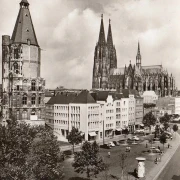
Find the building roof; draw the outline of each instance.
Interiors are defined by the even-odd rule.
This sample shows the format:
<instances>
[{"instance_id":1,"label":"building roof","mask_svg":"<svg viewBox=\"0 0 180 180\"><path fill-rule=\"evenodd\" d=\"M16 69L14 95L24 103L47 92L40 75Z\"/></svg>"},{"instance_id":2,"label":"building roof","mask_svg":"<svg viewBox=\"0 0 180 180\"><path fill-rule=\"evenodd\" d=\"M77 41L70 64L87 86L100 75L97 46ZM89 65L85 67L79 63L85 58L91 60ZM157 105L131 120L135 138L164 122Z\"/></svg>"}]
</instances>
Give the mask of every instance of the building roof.
<instances>
[{"instance_id":1,"label":"building roof","mask_svg":"<svg viewBox=\"0 0 180 180\"><path fill-rule=\"evenodd\" d=\"M77 95L76 93L59 93L55 96L51 97L51 99L46 103L49 104L53 104L51 105L56 104L68 104L72 102L73 102L73 101Z\"/></svg>"},{"instance_id":2,"label":"building roof","mask_svg":"<svg viewBox=\"0 0 180 180\"><path fill-rule=\"evenodd\" d=\"M73 100L72 104L73 103L83 104L87 104L96 103L96 102L89 92L90 91L84 90Z\"/></svg>"},{"instance_id":3,"label":"building roof","mask_svg":"<svg viewBox=\"0 0 180 180\"><path fill-rule=\"evenodd\" d=\"M20 8L19 12L14 29L11 39L12 41L12 43L25 44L27 44L29 39L31 45L39 46L38 43L35 32L31 17L30 13L29 8L28 9L29 4L27 0L22 0L20 4ZM26 5L26 7L23 6Z\"/></svg>"},{"instance_id":4,"label":"building roof","mask_svg":"<svg viewBox=\"0 0 180 180\"><path fill-rule=\"evenodd\" d=\"M140 96L138 91L133 89L123 89L122 91L123 95L125 98L129 98L129 95L132 95L130 94L134 95L135 98L139 98Z\"/></svg>"},{"instance_id":5,"label":"building roof","mask_svg":"<svg viewBox=\"0 0 180 180\"><path fill-rule=\"evenodd\" d=\"M108 95L112 95L113 99L116 100L123 98L124 98L123 94L121 93L114 92L110 91L99 91L95 92L91 93L91 94L94 98L96 101L106 101L108 96Z\"/></svg>"},{"instance_id":6,"label":"building roof","mask_svg":"<svg viewBox=\"0 0 180 180\"><path fill-rule=\"evenodd\" d=\"M144 91L143 94L143 96L157 96L155 92L153 91Z\"/></svg>"},{"instance_id":7,"label":"building roof","mask_svg":"<svg viewBox=\"0 0 180 180\"><path fill-rule=\"evenodd\" d=\"M123 67L121 68L114 68L110 69L110 75L123 75L124 73L125 68Z\"/></svg>"},{"instance_id":8,"label":"building roof","mask_svg":"<svg viewBox=\"0 0 180 180\"><path fill-rule=\"evenodd\" d=\"M83 104L87 104L96 103L96 102L89 92L90 91L84 90L82 92L78 94L79 93L67 92L63 92L59 93L55 96L51 97L51 99L46 103L49 104L67 104L72 103Z\"/></svg>"}]
</instances>

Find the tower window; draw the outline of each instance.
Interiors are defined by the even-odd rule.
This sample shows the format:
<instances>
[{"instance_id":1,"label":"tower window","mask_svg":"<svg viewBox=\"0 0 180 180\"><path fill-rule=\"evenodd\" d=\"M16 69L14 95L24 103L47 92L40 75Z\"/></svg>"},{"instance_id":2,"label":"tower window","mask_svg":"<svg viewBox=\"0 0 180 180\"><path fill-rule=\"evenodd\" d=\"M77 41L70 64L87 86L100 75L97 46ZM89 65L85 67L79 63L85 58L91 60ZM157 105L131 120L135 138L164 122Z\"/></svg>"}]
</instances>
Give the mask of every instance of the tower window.
<instances>
[{"instance_id":1,"label":"tower window","mask_svg":"<svg viewBox=\"0 0 180 180\"><path fill-rule=\"evenodd\" d=\"M25 120L27 119L27 111L24 110L22 114L22 119Z\"/></svg>"},{"instance_id":2,"label":"tower window","mask_svg":"<svg viewBox=\"0 0 180 180\"><path fill-rule=\"evenodd\" d=\"M41 104L41 97L38 98L38 103Z\"/></svg>"},{"instance_id":3,"label":"tower window","mask_svg":"<svg viewBox=\"0 0 180 180\"><path fill-rule=\"evenodd\" d=\"M27 40L27 44L30 45L31 43L31 42L28 38Z\"/></svg>"},{"instance_id":4,"label":"tower window","mask_svg":"<svg viewBox=\"0 0 180 180\"><path fill-rule=\"evenodd\" d=\"M29 32L29 29L26 29L26 32Z\"/></svg>"},{"instance_id":5,"label":"tower window","mask_svg":"<svg viewBox=\"0 0 180 180\"><path fill-rule=\"evenodd\" d=\"M32 91L36 91L36 81L34 79L31 83L31 89Z\"/></svg>"},{"instance_id":6,"label":"tower window","mask_svg":"<svg viewBox=\"0 0 180 180\"><path fill-rule=\"evenodd\" d=\"M31 101L32 105L35 105L36 100L36 96L34 94L31 98Z\"/></svg>"},{"instance_id":7,"label":"tower window","mask_svg":"<svg viewBox=\"0 0 180 180\"><path fill-rule=\"evenodd\" d=\"M26 105L27 103L27 95L23 95L22 102L23 105Z\"/></svg>"},{"instance_id":8,"label":"tower window","mask_svg":"<svg viewBox=\"0 0 180 180\"><path fill-rule=\"evenodd\" d=\"M14 71L17 75L19 71L18 70L18 64L15 62L13 65Z\"/></svg>"}]
</instances>

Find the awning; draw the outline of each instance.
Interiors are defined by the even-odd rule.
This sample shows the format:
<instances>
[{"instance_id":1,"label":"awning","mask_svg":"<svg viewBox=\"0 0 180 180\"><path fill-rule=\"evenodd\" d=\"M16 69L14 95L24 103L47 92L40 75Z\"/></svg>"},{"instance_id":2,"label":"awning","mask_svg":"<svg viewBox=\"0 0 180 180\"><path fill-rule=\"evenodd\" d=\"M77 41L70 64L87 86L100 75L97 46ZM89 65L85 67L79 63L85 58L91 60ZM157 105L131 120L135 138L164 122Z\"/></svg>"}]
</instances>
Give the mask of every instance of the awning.
<instances>
[{"instance_id":1,"label":"awning","mask_svg":"<svg viewBox=\"0 0 180 180\"><path fill-rule=\"evenodd\" d=\"M116 131L122 131L122 128L117 128Z\"/></svg>"},{"instance_id":2,"label":"awning","mask_svg":"<svg viewBox=\"0 0 180 180\"><path fill-rule=\"evenodd\" d=\"M140 124L140 126L144 126L144 124Z\"/></svg>"},{"instance_id":3,"label":"awning","mask_svg":"<svg viewBox=\"0 0 180 180\"><path fill-rule=\"evenodd\" d=\"M89 132L89 135L91 136L95 136L98 135L94 132Z\"/></svg>"}]
</instances>

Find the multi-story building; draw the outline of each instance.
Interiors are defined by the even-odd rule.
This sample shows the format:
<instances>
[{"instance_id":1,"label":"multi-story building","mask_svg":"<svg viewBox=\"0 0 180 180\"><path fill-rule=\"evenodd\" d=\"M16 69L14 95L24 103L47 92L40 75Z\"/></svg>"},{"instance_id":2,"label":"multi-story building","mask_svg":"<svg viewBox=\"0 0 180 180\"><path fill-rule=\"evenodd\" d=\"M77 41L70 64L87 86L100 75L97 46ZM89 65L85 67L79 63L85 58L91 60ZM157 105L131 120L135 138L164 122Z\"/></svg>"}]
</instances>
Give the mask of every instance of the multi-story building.
<instances>
[{"instance_id":1,"label":"multi-story building","mask_svg":"<svg viewBox=\"0 0 180 180\"><path fill-rule=\"evenodd\" d=\"M96 102L100 104L100 121L103 122L104 125L102 129L102 135L104 131L104 134L105 138L106 138L121 134L124 129L128 127L128 123L129 111L128 106L129 102L129 98L124 97L122 93L121 94L119 93L107 91L103 91L99 90L100 91L94 91L92 94L92 95L96 101Z\"/></svg>"},{"instance_id":2,"label":"multi-story building","mask_svg":"<svg viewBox=\"0 0 180 180\"><path fill-rule=\"evenodd\" d=\"M161 97L163 98L159 98L157 102L157 107L159 111L159 116L163 116L165 113L172 114L179 114L180 116L180 97Z\"/></svg>"},{"instance_id":3,"label":"multi-story building","mask_svg":"<svg viewBox=\"0 0 180 180\"><path fill-rule=\"evenodd\" d=\"M88 91L85 90L78 94L76 93L69 93L65 92L59 93L55 96L51 97L51 99L47 102L46 107L46 124L53 128L54 132L54 133L58 138L58 139L63 141L67 141L66 137L71 130L73 126L79 129L84 135L84 139L87 140L98 140L100 137L100 128L99 113L100 105L96 103L92 96L90 95Z\"/></svg>"},{"instance_id":4,"label":"multi-story building","mask_svg":"<svg viewBox=\"0 0 180 180\"><path fill-rule=\"evenodd\" d=\"M2 92L3 90L2 97L3 116L5 120L12 117L18 120L24 120L29 121L34 124L43 123L42 118L44 114L44 107L45 109L44 100L44 92L45 80L41 77L40 73L41 59L41 49L38 43L35 32L30 13L29 8L29 4L27 0L22 0L20 3L20 8L19 12L13 32L12 36L4 35L2 37Z\"/></svg>"},{"instance_id":5,"label":"multi-story building","mask_svg":"<svg viewBox=\"0 0 180 180\"><path fill-rule=\"evenodd\" d=\"M98 42L96 43L94 55L93 77L92 78L92 89L115 89L120 92L123 89L131 89L138 90L141 94L145 91L155 91L157 95L161 97L168 96L176 96L176 92L175 79L172 74L170 74L164 69L162 65L158 65L144 66L142 64L142 58L140 50L140 43L138 42L137 54L135 58L137 64L131 64L131 60L129 65L124 67L118 68L117 65L117 58L115 45L113 43L113 38L112 33L111 22L109 19L109 23L107 39L105 37L103 16L102 14L101 20L99 36Z\"/></svg>"},{"instance_id":6,"label":"multi-story building","mask_svg":"<svg viewBox=\"0 0 180 180\"><path fill-rule=\"evenodd\" d=\"M136 102L135 107L135 125L136 129L139 128L141 127L139 126L143 126L142 122L144 114L144 110L143 107L144 109L143 104L143 98L141 97L136 96L135 98Z\"/></svg>"},{"instance_id":7,"label":"multi-story building","mask_svg":"<svg viewBox=\"0 0 180 180\"><path fill-rule=\"evenodd\" d=\"M158 99L158 95L155 95L157 94L153 91L145 91L142 96L144 99L144 104L156 104L156 103Z\"/></svg>"}]
</instances>

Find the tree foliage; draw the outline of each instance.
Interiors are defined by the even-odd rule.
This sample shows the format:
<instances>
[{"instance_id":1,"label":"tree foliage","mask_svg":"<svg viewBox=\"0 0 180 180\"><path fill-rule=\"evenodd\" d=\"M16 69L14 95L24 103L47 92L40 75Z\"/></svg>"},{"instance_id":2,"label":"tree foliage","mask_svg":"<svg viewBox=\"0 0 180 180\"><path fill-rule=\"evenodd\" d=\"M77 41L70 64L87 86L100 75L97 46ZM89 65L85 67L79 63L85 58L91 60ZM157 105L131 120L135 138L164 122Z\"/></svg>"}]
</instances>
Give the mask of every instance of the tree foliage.
<instances>
[{"instance_id":1,"label":"tree foliage","mask_svg":"<svg viewBox=\"0 0 180 180\"><path fill-rule=\"evenodd\" d=\"M82 134L82 132L77 129L79 128L72 127L72 129L69 133L67 137L69 143L73 145L73 154L74 152L74 145L81 143L83 139Z\"/></svg>"},{"instance_id":2,"label":"tree foliage","mask_svg":"<svg viewBox=\"0 0 180 180\"><path fill-rule=\"evenodd\" d=\"M149 127L150 129L151 125L155 125L156 121L156 119L151 110L149 113L145 114L145 116L143 118L143 123L144 125Z\"/></svg>"},{"instance_id":3,"label":"tree foliage","mask_svg":"<svg viewBox=\"0 0 180 180\"><path fill-rule=\"evenodd\" d=\"M165 123L169 123L171 118L166 112L165 115L161 117L160 118L160 123L165 124Z\"/></svg>"},{"instance_id":4,"label":"tree foliage","mask_svg":"<svg viewBox=\"0 0 180 180\"><path fill-rule=\"evenodd\" d=\"M42 180L49 179L58 180L59 178L63 178L61 163L61 159L59 146L56 138L54 137L53 132L48 130L41 126L34 127L30 127L30 126L24 123L19 123L19 124L15 121L9 121L6 127L1 125L0 126L0 179L4 180L8 179L9 180L14 180L18 179L25 180Z\"/></svg>"},{"instance_id":5,"label":"tree foliage","mask_svg":"<svg viewBox=\"0 0 180 180\"><path fill-rule=\"evenodd\" d=\"M101 171L105 170L105 164L103 161L102 157L100 157L99 152L99 147L95 140L92 144L86 140L83 144L81 150L83 151L77 152L75 153L73 166L75 170L75 172L80 173L82 173L86 172L88 178L92 177L90 176L94 176L96 177Z\"/></svg>"},{"instance_id":6,"label":"tree foliage","mask_svg":"<svg viewBox=\"0 0 180 180\"><path fill-rule=\"evenodd\" d=\"M161 144L163 144L163 149L164 147L164 145L167 141L167 137L165 133L163 133L160 137L159 139Z\"/></svg>"},{"instance_id":7,"label":"tree foliage","mask_svg":"<svg viewBox=\"0 0 180 180\"><path fill-rule=\"evenodd\" d=\"M178 125L176 124L174 125L173 126L173 130L174 132L178 131Z\"/></svg>"}]
</instances>

